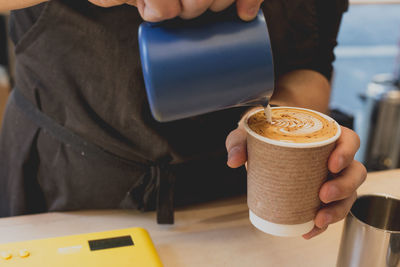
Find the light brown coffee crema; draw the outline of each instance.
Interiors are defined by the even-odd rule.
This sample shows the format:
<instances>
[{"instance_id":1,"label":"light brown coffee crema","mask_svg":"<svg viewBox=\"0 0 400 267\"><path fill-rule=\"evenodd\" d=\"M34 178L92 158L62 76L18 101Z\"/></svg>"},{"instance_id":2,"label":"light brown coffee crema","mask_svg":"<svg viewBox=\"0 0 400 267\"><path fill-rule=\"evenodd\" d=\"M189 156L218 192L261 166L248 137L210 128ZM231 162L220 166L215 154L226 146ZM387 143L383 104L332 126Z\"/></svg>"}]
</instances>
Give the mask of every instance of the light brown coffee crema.
<instances>
[{"instance_id":1,"label":"light brown coffee crema","mask_svg":"<svg viewBox=\"0 0 400 267\"><path fill-rule=\"evenodd\" d=\"M338 130L336 125L333 120L329 120L316 113L306 110L291 108L272 108L272 123L268 123L265 116L264 111L260 111L250 117L248 123L249 128L258 134L273 140L296 143L310 143L322 141L329 139L335 136Z\"/></svg>"}]
</instances>

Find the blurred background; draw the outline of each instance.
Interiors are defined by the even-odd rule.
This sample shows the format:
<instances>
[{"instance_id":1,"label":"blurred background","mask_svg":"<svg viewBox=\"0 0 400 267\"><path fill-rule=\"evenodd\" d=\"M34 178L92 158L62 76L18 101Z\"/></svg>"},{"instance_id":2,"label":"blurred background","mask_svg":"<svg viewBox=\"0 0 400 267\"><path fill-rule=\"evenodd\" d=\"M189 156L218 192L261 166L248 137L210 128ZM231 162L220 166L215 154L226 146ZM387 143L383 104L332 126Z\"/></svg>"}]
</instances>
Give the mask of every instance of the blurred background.
<instances>
[{"instance_id":1,"label":"blurred background","mask_svg":"<svg viewBox=\"0 0 400 267\"><path fill-rule=\"evenodd\" d=\"M335 50L336 60L334 64L335 73L332 83L333 88L330 106L333 112L333 116L343 124L355 130L361 138L361 146L355 158L365 164L369 171L400 168L400 47L400 1L396 0L388 1L352 0L348 12L344 15L338 38L338 45Z\"/></svg>"},{"instance_id":2,"label":"blurred background","mask_svg":"<svg viewBox=\"0 0 400 267\"><path fill-rule=\"evenodd\" d=\"M7 28L7 14L0 14L0 123L3 116L4 108L10 88L10 76L9 74L11 71L9 60L9 52L8 48L9 48L6 28Z\"/></svg>"},{"instance_id":3,"label":"blurred background","mask_svg":"<svg viewBox=\"0 0 400 267\"><path fill-rule=\"evenodd\" d=\"M336 56L334 77L332 82L333 90L331 100L331 115L342 124L355 130L360 136L362 143L356 158L366 164L369 170L400 168L400 95L399 91L400 69L400 0L351 0L349 10L344 16L338 38L338 45L335 51ZM3 114L5 104L12 84L13 62L13 49L7 37L7 14L1 14L0 21L0 121Z\"/></svg>"},{"instance_id":4,"label":"blurred background","mask_svg":"<svg viewBox=\"0 0 400 267\"><path fill-rule=\"evenodd\" d=\"M387 4L389 1L382 1L382 4L365 4L371 2L375 2L379 3L381 1L352 1L349 11L344 15L341 26L338 39L339 44L335 50L336 60L334 63L335 71L335 76L333 82L333 91L331 99L331 107L339 108L352 114L363 107L359 96L365 92L368 84L376 74L385 73L395 74L398 70L399 66L400 34L400 1L396 4Z\"/></svg>"}]
</instances>

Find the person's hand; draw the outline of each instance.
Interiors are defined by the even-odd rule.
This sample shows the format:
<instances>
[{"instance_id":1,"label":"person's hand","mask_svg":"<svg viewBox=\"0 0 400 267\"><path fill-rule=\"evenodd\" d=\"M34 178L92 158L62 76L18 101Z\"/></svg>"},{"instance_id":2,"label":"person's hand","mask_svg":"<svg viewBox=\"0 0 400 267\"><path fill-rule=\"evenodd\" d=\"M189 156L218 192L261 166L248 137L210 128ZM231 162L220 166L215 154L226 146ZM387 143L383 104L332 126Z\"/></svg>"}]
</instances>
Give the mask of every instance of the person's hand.
<instances>
[{"instance_id":1,"label":"person's hand","mask_svg":"<svg viewBox=\"0 0 400 267\"><path fill-rule=\"evenodd\" d=\"M366 168L360 163L353 159L359 147L360 142L356 133L345 127L341 127L342 133L335 148L331 154L328 161L328 169L334 175L334 179L329 180L322 185L319 194L321 201L327 205L319 210L314 220L315 224L314 228L308 233L302 236L306 239L309 239L321 233L327 229L328 225L340 221L346 216L357 197L356 190L363 182L366 177ZM236 168L242 166L247 161L246 138L246 132L240 123L238 128L230 133L226 140L226 147L228 154L228 158L227 165L232 168Z\"/></svg>"},{"instance_id":2,"label":"person's hand","mask_svg":"<svg viewBox=\"0 0 400 267\"><path fill-rule=\"evenodd\" d=\"M324 183L320 189L319 196L322 202L327 205L319 210L314 220L315 224L314 228L308 233L302 236L306 239L309 239L323 232L327 229L328 225L342 220L348 213L357 197L356 189L363 183L366 178L367 172L364 166L359 162L353 159L360 145L360 140L356 133L345 127L341 127L342 132L340 137L334 150L331 154L328 161L328 169L334 176L334 178Z\"/></svg>"},{"instance_id":3,"label":"person's hand","mask_svg":"<svg viewBox=\"0 0 400 267\"><path fill-rule=\"evenodd\" d=\"M197 17L209 9L215 12L218 12L224 10L235 2L237 7L238 14L240 18L246 21L251 20L255 18L263 0L89 0L89 2L102 7L108 7L126 4L137 7L142 18L146 21L153 22L157 22L173 18L178 16L185 19L189 19Z\"/></svg>"}]
</instances>

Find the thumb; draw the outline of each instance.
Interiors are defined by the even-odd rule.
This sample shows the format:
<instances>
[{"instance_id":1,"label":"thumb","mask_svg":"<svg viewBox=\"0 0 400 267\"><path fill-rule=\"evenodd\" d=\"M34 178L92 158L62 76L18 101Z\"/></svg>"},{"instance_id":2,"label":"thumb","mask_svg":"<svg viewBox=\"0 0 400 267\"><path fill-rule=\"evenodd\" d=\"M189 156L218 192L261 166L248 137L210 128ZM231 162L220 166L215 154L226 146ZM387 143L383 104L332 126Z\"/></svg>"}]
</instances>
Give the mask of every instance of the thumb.
<instances>
[{"instance_id":1,"label":"thumb","mask_svg":"<svg viewBox=\"0 0 400 267\"><path fill-rule=\"evenodd\" d=\"M264 0L237 0L236 4L237 8L237 11L240 18L245 21L249 21L254 19L257 15L260 8L260 6L263 1Z\"/></svg>"},{"instance_id":2,"label":"thumb","mask_svg":"<svg viewBox=\"0 0 400 267\"><path fill-rule=\"evenodd\" d=\"M245 130L239 127L235 130L231 132L228 136L226 140L226 147L228 154L228 158L227 165L232 168L237 168L241 166L246 162L247 158L247 153L246 136L247 134Z\"/></svg>"}]
</instances>

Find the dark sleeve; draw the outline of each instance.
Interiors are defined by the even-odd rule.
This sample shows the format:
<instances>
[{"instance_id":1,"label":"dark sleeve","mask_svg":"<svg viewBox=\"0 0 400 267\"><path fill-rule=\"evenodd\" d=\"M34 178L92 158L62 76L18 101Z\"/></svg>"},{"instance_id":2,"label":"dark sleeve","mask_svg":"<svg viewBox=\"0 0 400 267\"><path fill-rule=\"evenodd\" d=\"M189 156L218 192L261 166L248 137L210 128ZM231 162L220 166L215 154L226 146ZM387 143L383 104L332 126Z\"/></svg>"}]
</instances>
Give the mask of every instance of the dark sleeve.
<instances>
[{"instance_id":1,"label":"dark sleeve","mask_svg":"<svg viewBox=\"0 0 400 267\"><path fill-rule=\"evenodd\" d=\"M16 44L29 30L35 23L39 17L46 3L42 3L28 8L11 11L9 31L11 40Z\"/></svg>"},{"instance_id":2,"label":"dark sleeve","mask_svg":"<svg viewBox=\"0 0 400 267\"><path fill-rule=\"evenodd\" d=\"M318 0L316 7L317 11L318 31L319 40L318 53L317 57L315 57L311 68L318 71L324 75L330 80L332 75L333 68L332 64L335 59L335 56L333 51L337 43L337 37L343 13L348 10L348 0L334 0L334 1Z\"/></svg>"},{"instance_id":3,"label":"dark sleeve","mask_svg":"<svg viewBox=\"0 0 400 267\"><path fill-rule=\"evenodd\" d=\"M0 15L0 65L7 66L8 64L7 44L6 25L5 17Z\"/></svg>"},{"instance_id":4,"label":"dark sleeve","mask_svg":"<svg viewBox=\"0 0 400 267\"><path fill-rule=\"evenodd\" d=\"M332 64L335 58L333 52L334 48L337 44L336 40L343 13L348 9L348 0L269 0L264 2L263 9L268 25L271 40L274 59L276 78L283 74L293 70L302 69L309 69L314 70L320 73L330 80L332 73Z\"/></svg>"}]
</instances>

